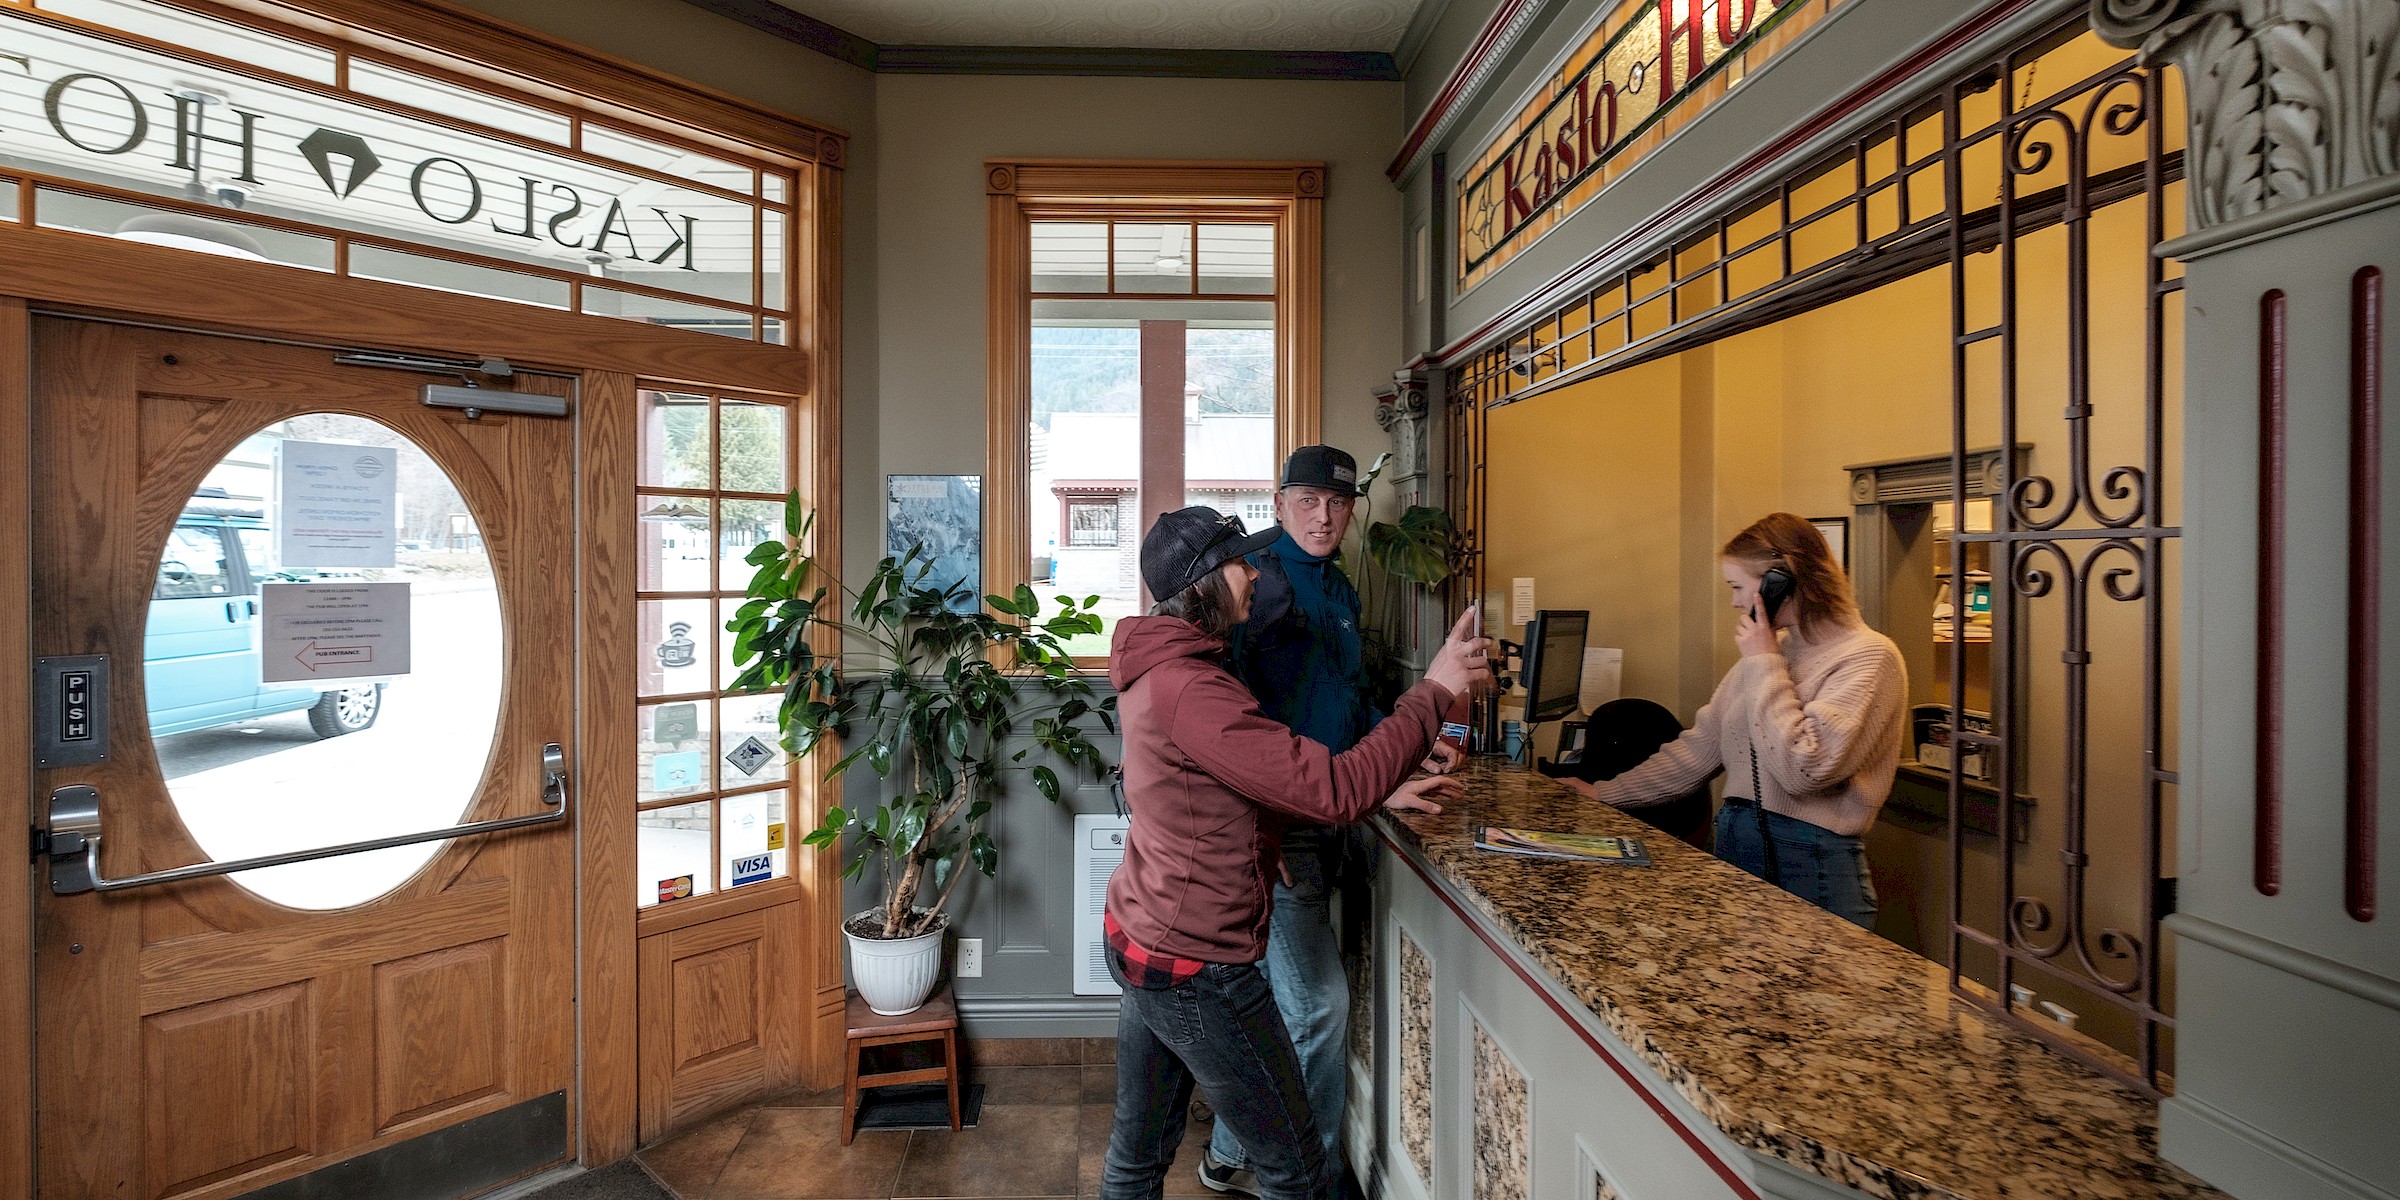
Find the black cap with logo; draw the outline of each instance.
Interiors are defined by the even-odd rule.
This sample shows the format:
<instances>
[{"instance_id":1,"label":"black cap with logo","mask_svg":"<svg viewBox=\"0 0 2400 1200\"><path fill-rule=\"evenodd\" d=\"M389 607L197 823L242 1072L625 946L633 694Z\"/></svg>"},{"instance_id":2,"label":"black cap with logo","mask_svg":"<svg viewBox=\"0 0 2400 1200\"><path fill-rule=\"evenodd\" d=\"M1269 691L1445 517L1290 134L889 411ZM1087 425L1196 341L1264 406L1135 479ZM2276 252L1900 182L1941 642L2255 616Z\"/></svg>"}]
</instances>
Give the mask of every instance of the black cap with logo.
<instances>
[{"instance_id":1,"label":"black cap with logo","mask_svg":"<svg viewBox=\"0 0 2400 1200\"><path fill-rule=\"evenodd\" d=\"M1182 592L1231 559L1247 555L1274 543L1281 534L1274 526L1258 533L1248 533L1238 517L1225 515L1205 506L1193 506L1163 514L1144 538L1140 553L1141 574L1154 600L1164 601Z\"/></svg>"},{"instance_id":2,"label":"black cap with logo","mask_svg":"<svg viewBox=\"0 0 2400 1200\"><path fill-rule=\"evenodd\" d=\"M1354 498L1359 495L1357 463L1351 455L1337 448L1325 445L1312 445L1298 448L1286 460L1278 484L1279 488L1297 486L1316 487Z\"/></svg>"}]
</instances>

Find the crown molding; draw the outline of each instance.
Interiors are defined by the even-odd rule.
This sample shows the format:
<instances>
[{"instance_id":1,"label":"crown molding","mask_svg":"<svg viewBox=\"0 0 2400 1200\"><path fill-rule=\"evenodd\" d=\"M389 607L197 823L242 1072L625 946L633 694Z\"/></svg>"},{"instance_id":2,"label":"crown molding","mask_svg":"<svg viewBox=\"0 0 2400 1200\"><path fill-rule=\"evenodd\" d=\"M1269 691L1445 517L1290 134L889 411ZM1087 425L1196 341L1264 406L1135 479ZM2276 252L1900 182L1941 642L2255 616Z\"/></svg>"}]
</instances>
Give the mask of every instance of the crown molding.
<instances>
[{"instance_id":1,"label":"crown molding","mask_svg":"<svg viewBox=\"0 0 2400 1200\"><path fill-rule=\"evenodd\" d=\"M1401 77L1392 54L1373 52L1228 50L1153 48L928 46L880 46L876 71L897 74L1105 76L1363 81L1399 81Z\"/></svg>"},{"instance_id":2,"label":"crown molding","mask_svg":"<svg viewBox=\"0 0 2400 1200\"><path fill-rule=\"evenodd\" d=\"M885 74L1080 76L1393 82L1402 79L1394 55L1381 52L1143 48L883 45L769 0L684 0L691 5L868 71Z\"/></svg>"},{"instance_id":3,"label":"crown molding","mask_svg":"<svg viewBox=\"0 0 2400 1200\"><path fill-rule=\"evenodd\" d=\"M684 0L688 4L795 43L867 71L877 71L880 47L874 42L769 0Z\"/></svg>"},{"instance_id":4,"label":"crown molding","mask_svg":"<svg viewBox=\"0 0 2400 1200\"><path fill-rule=\"evenodd\" d=\"M1501 0L1466 54L1455 64L1439 92L1415 122L1386 174L1397 183L1413 173L1427 152L1455 123L1544 9L1544 0Z\"/></svg>"}]
</instances>

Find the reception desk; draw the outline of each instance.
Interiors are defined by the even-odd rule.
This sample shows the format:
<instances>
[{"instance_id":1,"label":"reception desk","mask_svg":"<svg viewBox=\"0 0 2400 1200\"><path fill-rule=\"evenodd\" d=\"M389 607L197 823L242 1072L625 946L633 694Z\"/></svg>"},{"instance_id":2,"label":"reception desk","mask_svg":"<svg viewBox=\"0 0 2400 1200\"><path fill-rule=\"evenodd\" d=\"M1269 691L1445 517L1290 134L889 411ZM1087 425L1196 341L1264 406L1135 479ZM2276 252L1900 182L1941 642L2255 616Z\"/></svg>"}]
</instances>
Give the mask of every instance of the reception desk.
<instances>
[{"instance_id":1,"label":"reception desk","mask_svg":"<svg viewBox=\"0 0 2400 1200\"><path fill-rule=\"evenodd\" d=\"M1377 817L1371 1000L1355 1010L1351 1153L1381 1195L1406 1200L1700 1200L1719 1197L2206 1197L2220 1194L2156 1156L2157 1105L1950 993L1945 970L1525 769L1481 761L1463 770L1468 796L1440 816ZM1470 830L1483 824L1643 836L1657 864L1645 870L1536 859L1475 850Z\"/></svg>"}]
</instances>

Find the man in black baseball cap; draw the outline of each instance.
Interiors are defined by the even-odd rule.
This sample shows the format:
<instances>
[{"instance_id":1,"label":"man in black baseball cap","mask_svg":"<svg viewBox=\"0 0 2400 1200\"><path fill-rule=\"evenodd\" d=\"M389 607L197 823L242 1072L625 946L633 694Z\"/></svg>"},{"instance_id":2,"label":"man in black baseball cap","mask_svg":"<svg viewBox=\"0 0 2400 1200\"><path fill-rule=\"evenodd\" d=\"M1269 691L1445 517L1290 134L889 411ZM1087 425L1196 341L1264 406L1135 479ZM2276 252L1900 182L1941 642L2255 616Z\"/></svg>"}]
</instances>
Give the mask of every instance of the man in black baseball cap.
<instances>
[{"instance_id":1,"label":"man in black baseball cap","mask_svg":"<svg viewBox=\"0 0 2400 1200\"><path fill-rule=\"evenodd\" d=\"M1278 481L1279 492L1295 487L1309 487L1354 499L1363 494L1355 459L1346 452L1328 445L1312 445L1298 448L1287 458Z\"/></svg>"}]
</instances>

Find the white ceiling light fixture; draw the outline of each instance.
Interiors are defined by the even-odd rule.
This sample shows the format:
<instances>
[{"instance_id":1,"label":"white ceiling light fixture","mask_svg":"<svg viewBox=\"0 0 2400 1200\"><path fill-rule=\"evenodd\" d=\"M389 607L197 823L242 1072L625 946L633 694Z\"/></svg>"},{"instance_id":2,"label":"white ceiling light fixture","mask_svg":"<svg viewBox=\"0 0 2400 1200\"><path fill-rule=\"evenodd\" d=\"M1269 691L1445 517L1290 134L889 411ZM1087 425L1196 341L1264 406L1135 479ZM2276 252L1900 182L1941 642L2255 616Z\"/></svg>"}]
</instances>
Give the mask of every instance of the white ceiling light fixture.
<instances>
[{"instance_id":1,"label":"white ceiling light fixture","mask_svg":"<svg viewBox=\"0 0 2400 1200\"><path fill-rule=\"evenodd\" d=\"M1188 233L1188 227L1178 225L1163 227L1155 262L1156 270L1161 274L1179 274L1185 270L1187 258L1185 244Z\"/></svg>"},{"instance_id":2,"label":"white ceiling light fixture","mask_svg":"<svg viewBox=\"0 0 2400 1200\"><path fill-rule=\"evenodd\" d=\"M247 230L227 223L178 213L156 212L138 215L122 223L113 234L117 239L260 262L270 261L262 243Z\"/></svg>"}]
</instances>

